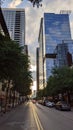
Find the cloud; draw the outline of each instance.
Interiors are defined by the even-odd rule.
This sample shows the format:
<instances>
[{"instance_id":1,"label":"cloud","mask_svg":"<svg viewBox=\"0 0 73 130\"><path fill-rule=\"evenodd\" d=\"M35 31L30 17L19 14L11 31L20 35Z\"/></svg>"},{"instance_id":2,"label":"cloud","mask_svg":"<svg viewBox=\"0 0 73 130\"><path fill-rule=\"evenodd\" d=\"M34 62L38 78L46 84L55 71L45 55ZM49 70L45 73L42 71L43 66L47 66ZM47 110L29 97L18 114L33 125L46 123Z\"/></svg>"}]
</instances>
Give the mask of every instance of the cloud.
<instances>
[{"instance_id":1,"label":"cloud","mask_svg":"<svg viewBox=\"0 0 73 130\"><path fill-rule=\"evenodd\" d=\"M35 41L38 42L38 36L39 30L40 16L41 18L40 11L38 16L38 12L37 9L36 9L32 7L26 7L26 33L27 31L26 36L26 43L31 44L33 44ZM30 25L30 26L29 27L29 25Z\"/></svg>"},{"instance_id":2,"label":"cloud","mask_svg":"<svg viewBox=\"0 0 73 130\"><path fill-rule=\"evenodd\" d=\"M31 65L30 68L31 71L36 71L36 65Z\"/></svg>"},{"instance_id":3,"label":"cloud","mask_svg":"<svg viewBox=\"0 0 73 130\"><path fill-rule=\"evenodd\" d=\"M33 91L36 90L36 81L34 81L33 84L32 89Z\"/></svg>"},{"instance_id":4,"label":"cloud","mask_svg":"<svg viewBox=\"0 0 73 130\"><path fill-rule=\"evenodd\" d=\"M9 9L10 8L14 8L20 4L21 4L22 0L12 0L10 4L8 4Z\"/></svg>"},{"instance_id":5,"label":"cloud","mask_svg":"<svg viewBox=\"0 0 73 130\"><path fill-rule=\"evenodd\" d=\"M36 81L36 65L32 65L31 63L30 70L32 73L33 82L34 81Z\"/></svg>"}]
</instances>

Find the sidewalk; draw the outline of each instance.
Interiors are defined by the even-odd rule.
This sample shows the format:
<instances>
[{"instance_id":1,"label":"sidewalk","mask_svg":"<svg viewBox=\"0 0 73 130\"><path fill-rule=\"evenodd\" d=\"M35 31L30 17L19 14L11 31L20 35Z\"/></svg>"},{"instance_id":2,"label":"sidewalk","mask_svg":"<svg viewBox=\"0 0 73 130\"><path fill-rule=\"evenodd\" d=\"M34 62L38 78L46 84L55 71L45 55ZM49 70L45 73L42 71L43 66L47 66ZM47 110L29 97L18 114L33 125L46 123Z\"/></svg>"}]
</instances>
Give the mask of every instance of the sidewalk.
<instances>
[{"instance_id":1,"label":"sidewalk","mask_svg":"<svg viewBox=\"0 0 73 130\"><path fill-rule=\"evenodd\" d=\"M23 104L14 109L13 109L9 112L5 112L7 113L2 115L4 116L0 116L0 130L38 130L36 122L34 116L32 108L31 103L25 103L27 104Z\"/></svg>"}]
</instances>

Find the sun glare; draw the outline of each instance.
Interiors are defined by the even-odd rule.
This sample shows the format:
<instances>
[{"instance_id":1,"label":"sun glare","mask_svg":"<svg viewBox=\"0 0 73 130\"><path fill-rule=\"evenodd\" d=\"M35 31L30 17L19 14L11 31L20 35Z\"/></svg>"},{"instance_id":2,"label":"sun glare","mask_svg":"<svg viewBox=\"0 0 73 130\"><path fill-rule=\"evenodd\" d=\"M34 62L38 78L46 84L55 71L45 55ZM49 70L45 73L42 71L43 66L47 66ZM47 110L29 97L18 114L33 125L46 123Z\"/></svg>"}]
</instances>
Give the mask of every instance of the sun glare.
<instances>
[{"instance_id":1,"label":"sun glare","mask_svg":"<svg viewBox=\"0 0 73 130\"><path fill-rule=\"evenodd\" d=\"M36 81L33 81L32 91L36 90Z\"/></svg>"}]
</instances>

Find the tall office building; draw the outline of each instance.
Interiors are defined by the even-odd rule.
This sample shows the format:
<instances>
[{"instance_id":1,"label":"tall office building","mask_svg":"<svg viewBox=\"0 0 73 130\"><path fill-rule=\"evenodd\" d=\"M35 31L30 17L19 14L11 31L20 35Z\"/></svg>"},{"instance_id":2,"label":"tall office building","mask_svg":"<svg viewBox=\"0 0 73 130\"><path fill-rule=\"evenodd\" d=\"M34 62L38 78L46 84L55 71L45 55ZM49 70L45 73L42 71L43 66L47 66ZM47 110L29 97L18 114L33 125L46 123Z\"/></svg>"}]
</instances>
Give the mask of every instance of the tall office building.
<instances>
[{"instance_id":1,"label":"tall office building","mask_svg":"<svg viewBox=\"0 0 73 130\"><path fill-rule=\"evenodd\" d=\"M36 83L37 89L37 93L39 90L39 48L37 48L36 51L36 77L37 83L36 81L37 85Z\"/></svg>"},{"instance_id":2,"label":"tall office building","mask_svg":"<svg viewBox=\"0 0 73 130\"><path fill-rule=\"evenodd\" d=\"M3 14L1 8L0 9L0 33L4 34L2 35L7 35L10 39L9 33L7 28L6 23L4 19Z\"/></svg>"},{"instance_id":3,"label":"tall office building","mask_svg":"<svg viewBox=\"0 0 73 130\"><path fill-rule=\"evenodd\" d=\"M44 67L43 64L43 51L44 53L43 48L44 50L43 43L43 36L44 38L43 31L43 17L41 20L40 27L38 40L39 44L39 58L38 56L39 62L39 88L42 89L43 89L43 80L44 82L43 77L44 77L43 74L44 73L43 68Z\"/></svg>"},{"instance_id":4,"label":"tall office building","mask_svg":"<svg viewBox=\"0 0 73 130\"><path fill-rule=\"evenodd\" d=\"M58 44L55 50L55 53L57 53L56 57L54 61L54 63L55 67L59 67L68 66L72 66L73 62L73 40L71 41L66 41L68 42L64 41L63 42L62 44Z\"/></svg>"},{"instance_id":5,"label":"tall office building","mask_svg":"<svg viewBox=\"0 0 73 130\"><path fill-rule=\"evenodd\" d=\"M42 87L46 85L45 84L48 78L51 74L51 72L54 66L54 58L55 60L57 53L56 55L55 50L57 45L62 43L64 39L65 40L68 41L68 44L70 40L71 42L71 35L69 21L69 15L65 13L66 14L60 14L48 13L44 13L44 17L42 18L41 19L39 34L39 49L40 47L39 52L39 67L40 65L39 70L40 68L39 72L39 76L40 74L39 80L40 78L41 77L43 85L42 83ZM42 71L42 76L41 74ZM41 89L41 84L40 87Z\"/></svg>"},{"instance_id":6,"label":"tall office building","mask_svg":"<svg viewBox=\"0 0 73 130\"><path fill-rule=\"evenodd\" d=\"M7 26L11 39L16 41L16 42L20 44L20 46L24 46L25 44L25 11L26 10L22 9L14 8L16 9L12 8L13 9L9 8L11 9L7 8L3 8L2 11L6 22Z\"/></svg>"}]
</instances>

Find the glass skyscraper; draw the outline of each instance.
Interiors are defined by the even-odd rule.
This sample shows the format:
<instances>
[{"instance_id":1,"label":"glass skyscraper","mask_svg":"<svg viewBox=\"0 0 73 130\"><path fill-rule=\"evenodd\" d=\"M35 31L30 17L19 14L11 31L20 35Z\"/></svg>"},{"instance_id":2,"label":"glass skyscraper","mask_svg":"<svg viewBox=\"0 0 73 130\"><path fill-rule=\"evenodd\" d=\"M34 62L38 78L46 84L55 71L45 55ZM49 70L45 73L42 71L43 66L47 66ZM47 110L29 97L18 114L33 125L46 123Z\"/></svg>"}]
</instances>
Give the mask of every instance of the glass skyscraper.
<instances>
[{"instance_id":1,"label":"glass skyscraper","mask_svg":"<svg viewBox=\"0 0 73 130\"><path fill-rule=\"evenodd\" d=\"M40 47L39 51L40 57L39 62L41 65L42 64L42 69L39 70L39 72L42 72L42 81L43 79L42 83L44 83L44 86L48 78L51 74L52 69L54 66L54 58L56 58L56 55L55 50L57 45L62 43L62 42L66 40L67 41L71 41L71 35L70 28L69 19L69 15L67 14L60 14L48 13L44 13L44 17L41 20L40 28L39 33L39 49ZM41 63L40 62L42 61L42 63ZM40 76L39 79L40 81Z\"/></svg>"},{"instance_id":2,"label":"glass skyscraper","mask_svg":"<svg viewBox=\"0 0 73 130\"><path fill-rule=\"evenodd\" d=\"M6 23L8 29L11 39L16 41L16 42L20 44L20 46L24 46L25 44L25 10L24 9L20 9L19 7L19 9L17 8L13 9L15 8L3 8L2 10Z\"/></svg>"},{"instance_id":3,"label":"glass skyscraper","mask_svg":"<svg viewBox=\"0 0 73 130\"><path fill-rule=\"evenodd\" d=\"M73 58L73 40L71 41L63 41L63 43L62 44L58 44L55 50L55 53L57 53L56 57L54 61L54 63L55 67L59 67L68 66L72 66Z\"/></svg>"}]
</instances>

